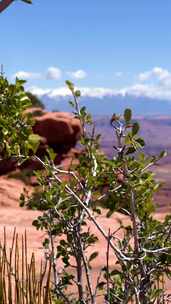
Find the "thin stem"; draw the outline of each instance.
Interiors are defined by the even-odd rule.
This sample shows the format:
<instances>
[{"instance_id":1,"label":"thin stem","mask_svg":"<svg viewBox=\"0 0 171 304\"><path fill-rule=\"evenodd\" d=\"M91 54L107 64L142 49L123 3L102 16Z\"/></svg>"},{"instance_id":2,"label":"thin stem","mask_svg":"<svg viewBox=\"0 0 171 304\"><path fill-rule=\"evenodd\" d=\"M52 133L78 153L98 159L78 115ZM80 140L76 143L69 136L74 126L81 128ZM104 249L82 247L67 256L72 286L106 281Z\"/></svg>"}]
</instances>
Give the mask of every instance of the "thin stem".
<instances>
[{"instance_id":1,"label":"thin stem","mask_svg":"<svg viewBox=\"0 0 171 304\"><path fill-rule=\"evenodd\" d=\"M86 259L82 246L80 238L81 240L81 238L80 236L78 240L79 241L79 245L81 252L84 266L86 275L87 282L89 293L90 293L91 303L94 304L96 303L95 298L93 294L93 288L92 286L90 273L87 260Z\"/></svg>"},{"instance_id":2,"label":"thin stem","mask_svg":"<svg viewBox=\"0 0 171 304\"><path fill-rule=\"evenodd\" d=\"M54 280L55 290L56 291L58 290L58 286L59 282L58 275L56 267L56 263L55 252L54 242L53 237L51 231L49 231L49 235L51 247L51 256L52 262L53 276Z\"/></svg>"},{"instance_id":3,"label":"thin stem","mask_svg":"<svg viewBox=\"0 0 171 304\"><path fill-rule=\"evenodd\" d=\"M14 0L1 0L0 5L0 13L4 11L6 8L14 2Z\"/></svg>"},{"instance_id":4,"label":"thin stem","mask_svg":"<svg viewBox=\"0 0 171 304\"><path fill-rule=\"evenodd\" d=\"M83 281L82 264L82 255L80 241L81 236L80 235L80 225L78 225L74 227L73 231L73 235L75 246L75 256L77 267L76 265L77 277L77 282L79 298L80 303L84 303L84 298Z\"/></svg>"},{"instance_id":5,"label":"thin stem","mask_svg":"<svg viewBox=\"0 0 171 304\"><path fill-rule=\"evenodd\" d=\"M93 153L92 155L93 163L94 165L92 169L92 176L95 178L97 174L97 167L98 167L96 159ZM88 208L92 195L92 190L88 190L87 195L86 193L85 204ZM80 217L80 223L82 222L85 214L85 209L83 209L83 211ZM85 189L87 185L87 184L86 182Z\"/></svg>"},{"instance_id":6,"label":"thin stem","mask_svg":"<svg viewBox=\"0 0 171 304\"><path fill-rule=\"evenodd\" d=\"M95 300L97 296L98 287L102 274L102 269L99 273L98 277L97 278L95 290L94 295Z\"/></svg>"},{"instance_id":7,"label":"thin stem","mask_svg":"<svg viewBox=\"0 0 171 304\"><path fill-rule=\"evenodd\" d=\"M65 188L66 192L76 199L76 200L80 205L86 212L90 219L106 240L108 241L108 235L105 231L97 221L94 217L90 210L79 197L68 185L65 185ZM130 261L136 260L134 258L128 257L124 255L120 249L115 246L111 240L110 241L110 246L114 251L119 260ZM38 160L46 169L47 167L47 166L38 156L34 156L34 158ZM58 183L62 184L62 180L54 173L53 174L54 177Z\"/></svg>"},{"instance_id":8,"label":"thin stem","mask_svg":"<svg viewBox=\"0 0 171 304\"><path fill-rule=\"evenodd\" d=\"M106 273L107 289L107 301L111 300L110 299L110 293L109 278L109 256L110 246L110 242L109 244L111 237L110 230L109 228L108 237L107 247L106 258L106 269L107 267Z\"/></svg>"},{"instance_id":9,"label":"thin stem","mask_svg":"<svg viewBox=\"0 0 171 304\"><path fill-rule=\"evenodd\" d=\"M133 226L133 230L134 244L134 250L137 255L139 252L139 243L138 232L136 218L136 214L135 199L135 195L132 189L131 191L131 199L130 203L131 209L131 217Z\"/></svg>"}]
</instances>

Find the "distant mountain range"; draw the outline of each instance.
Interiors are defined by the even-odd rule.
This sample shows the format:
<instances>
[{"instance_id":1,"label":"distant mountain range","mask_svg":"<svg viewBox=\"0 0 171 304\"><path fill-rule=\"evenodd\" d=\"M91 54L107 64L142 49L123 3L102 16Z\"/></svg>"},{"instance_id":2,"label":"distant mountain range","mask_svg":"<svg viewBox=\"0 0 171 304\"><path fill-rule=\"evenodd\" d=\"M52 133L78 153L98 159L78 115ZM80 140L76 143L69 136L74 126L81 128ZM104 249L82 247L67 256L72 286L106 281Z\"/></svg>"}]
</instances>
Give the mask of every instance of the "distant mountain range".
<instances>
[{"instance_id":1,"label":"distant mountain range","mask_svg":"<svg viewBox=\"0 0 171 304\"><path fill-rule=\"evenodd\" d=\"M130 107L133 111L134 115L149 116L154 115L171 115L171 101L156 99L145 97L139 97L128 95L119 95L112 95L114 96L107 95L100 98L87 96L81 97L80 101L81 105L85 105L88 109L93 115L110 115L113 113L122 113L126 107ZM63 97L64 96L59 96L51 98L45 94L41 97L47 109L51 111L57 110L62 111L73 111L68 103L71 98L69 96Z\"/></svg>"},{"instance_id":2,"label":"distant mountain range","mask_svg":"<svg viewBox=\"0 0 171 304\"><path fill-rule=\"evenodd\" d=\"M96 132L101 134L101 146L106 153L111 157L113 154L113 146L114 138L113 131L111 127L109 122L111 117L113 113L123 113L124 109L128 107L132 109L133 113L133 117L140 122L141 130L141 135L145 138L146 146L146 152L153 154L159 153L162 150L166 150L170 156L167 160L171 161L171 102L164 100L155 100L151 98L130 96L129 95L123 96L120 95L116 96L106 96L102 98L86 97L81 97L80 104L86 106L89 112L91 112L95 120L96 128ZM68 101L72 98L68 97L60 97L50 98L45 95L42 98L46 108L50 111L73 111L68 103Z\"/></svg>"}]
</instances>

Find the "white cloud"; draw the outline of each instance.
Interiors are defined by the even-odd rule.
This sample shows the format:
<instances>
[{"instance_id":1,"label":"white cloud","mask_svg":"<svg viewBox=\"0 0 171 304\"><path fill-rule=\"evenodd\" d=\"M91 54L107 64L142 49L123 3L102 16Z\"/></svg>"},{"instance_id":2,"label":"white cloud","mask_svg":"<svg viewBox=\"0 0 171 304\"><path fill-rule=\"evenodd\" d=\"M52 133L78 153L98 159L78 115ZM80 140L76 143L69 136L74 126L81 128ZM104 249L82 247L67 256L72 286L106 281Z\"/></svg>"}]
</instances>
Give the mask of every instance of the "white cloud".
<instances>
[{"instance_id":1,"label":"white cloud","mask_svg":"<svg viewBox=\"0 0 171 304\"><path fill-rule=\"evenodd\" d=\"M147 81L151 76L151 72L149 70L148 72L144 72L139 74L138 76L138 80L141 82Z\"/></svg>"},{"instance_id":2,"label":"white cloud","mask_svg":"<svg viewBox=\"0 0 171 304\"><path fill-rule=\"evenodd\" d=\"M119 78L123 76L123 72L117 72L113 75L118 78Z\"/></svg>"},{"instance_id":3,"label":"white cloud","mask_svg":"<svg viewBox=\"0 0 171 304\"><path fill-rule=\"evenodd\" d=\"M52 91L49 89L45 89L35 86L33 86L26 89L31 92L31 93L40 97L44 95L45 95L49 96L47 95Z\"/></svg>"},{"instance_id":4,"label":"white cloud","mask_svg":"<svg viewBox=\"0 0 171 304\"><path fill-rule=\"evenodd\" d=\"M28 90L34 94L39 96L40 97L44 95L45 95L51 98L54 98L70 96L71 94L68 88L66 87L60 87L53 89L43 89L39 87L30 87ZM100 87L94 88L83 87L81 88L75 88L78 89L81 91L81 95L85 97L85 96L97 98L102 98L105 96L112 96L117 94L118 92L114 90L108 88L104 88Z\"/></svg>"},{"instance_id":5,"label":"white cloud","mask_svg":"<svg viewBox=\"0 0 171 304\"><path fill-rule=\"evenodd\" d=\"M68 72L67 73L68 75L73 78L79 80L79 79L83 79L87 77L87 73L83 70L76 70L78 71Z\"/></svg>"},{"instance_id":6,"label":"white cloud","mask_svg":"<svg viewBox=\"0 0 171 304\"><path fill-rule=\"evenodd\" d=\"M163 99L171 101L171 72L168 70L161 67L154 67L154 68L148 71L143 72L138 75L138 83L126 89L128 92L139 96L145 96L158 99Z\"/></svg>"},{"instance_id":7,"label":"white cloud","mask_svg":"<svg viewBox=\"0 0 171 304\"><path fill-rule=\"evenodd\" d=\"M16 78L17 76L17 78L26 80L33 79L39 79L41 78L41 74L40 73L36 73L23 71L19 71L13 75L12 78Z\"/></svg>"},{"instance_id":8,"label":"white cloud","mask_svg":"<svg viewBox=\"0 0 171 304\"><path fill-rule=\"evenodd\" d=\"M166 69L164 69L160 67L154 67L153 69L139 74L138 76L138 80L141 82L151 81L152 82L158 81L161 85L166 85L171 84L171 73Z\"/></svg>"},{"instance_id":9,"label":"white cloud","mask_svg":"<svg viewBox=\"0 0 171 304\"><path fill-rule=\"evenodd\" d=\"M91 88L85 87L81 88L80 89L82 96L85 96L97 98L103 98L105 96L111 96L116 94L116 91L112 89L108 88L98 87Z\"/></svg>"},{"instance_id":10,"label":"white cloud","mask_svg":"<svg viewBox=\"0 0 171 304\"><path fill-rule=\"evenodd\" d=\"M164 100L171 101L171 88L167 90L163 90L163 89L155 86L151 86L144 84L136 84L131 86L118 90L107 88L97 87L99 88L79 88L83 97L99 98L100 99L107 97L117 96L119 95L124 97L128 95L130 96L141 97L145 97L152 98L157 100L159 99ZM64 87L60 87L55 89L44 89L37 87L32 87L27 90L40 97L45 96L46 96L55 100L56 100L61 97L67 97L71 96L71 95L68 89Z\"/></svg>"},{"instance_id":11,"label":"white cloud","mask_svg":"<svg viewBox=\"0 0 171 304\"><path fill-rule=\"evenodd\" d=\"M47 71L46 78L50 80L59 80L62 76L62 72L59 68L55 67L49 67Z\"/></svg>"},{"instance_id":12,"label":"white cloud","mask_svg":"<svg viewBox=\"0 0 171 304\"><path fill-rule=\"evenodd\" d=\"M106 96L118 96L116 95L125 96L130 95L138 97L146 97L156 99L166 100L171 101L171 73L169 70L158 67L154 67L152 70L146 71L139 74L137 83L133 83L133 84L118 90L117 89L100 87L79 87L80 90L83 97L102 98ZM45 89L38 87L34 87L30 88L31 92L41 97L44 95L55 100L61 97L65 97L70 96L70 92L67 87L63 86L64 87L60 87L49 89Z\"/></svg>"}]
</instances>

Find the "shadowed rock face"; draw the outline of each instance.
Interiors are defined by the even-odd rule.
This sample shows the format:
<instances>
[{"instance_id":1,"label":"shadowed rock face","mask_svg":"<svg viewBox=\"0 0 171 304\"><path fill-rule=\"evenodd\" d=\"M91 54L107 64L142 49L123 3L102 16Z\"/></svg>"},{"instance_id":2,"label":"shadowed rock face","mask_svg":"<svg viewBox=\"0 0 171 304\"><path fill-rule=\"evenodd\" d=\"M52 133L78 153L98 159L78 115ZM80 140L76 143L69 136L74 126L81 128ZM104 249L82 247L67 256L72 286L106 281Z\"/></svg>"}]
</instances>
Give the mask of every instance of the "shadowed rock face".
<instances>
[{"instance_id":1,"label":"shadowed rock face","mask_svg":"<svg viewBox=\"0 0 171 304\"><path fill-rule=\"evenodd\" d=\"M39 108L33 108L26 111L26 113L30 114L34 117L35 123L33 127L33 133L38 134L41 138L39 147L37 151L37 155L41 158L45 157L48 146L52 148L57 154L55 160L55 164L61 164L63 161L65 166L73 161L73 159L77 158L77 152L75 152L74 148L81 135L81 127L79 119L76 119L71 113L63 112L46 112ZM20 168L26 168L30 170L39 170L43 168L39 161L30 159L25 162Z\"/></svg>"},{"instance_id":2,"label":"shadowed rock face","mask_svg":"<svg viewBox=\"0 0 171 304\"><path fill-rule=\"evenodd\" d=\"M16 169L16 161L17 160L13 159L7 158L9 159L1 160L0 161L0 175L2 175L12 171Z\"/></svg>"},{"instance_id":3,"label":"shadowed rock face","mask_svg":"<svg viewBox=\"0 0 171 304\"><path fill-rule=\"evenodd\" d=\"M56 165L60 163L64 160L64 157L68 159L68 156L75 146L81 135L81 127L79 119L76 119L71 113L63 112L47 112L40 108L31 108L27 110L26 109L25 113L33 116L35 123L33 127L33 133L38 134L41 138L39 147L37 153L40 158L45 157L48 146L54 149L55 152L57 152L57 157L55 160ZM0 175L3 175L11 171L15 170L17 165L16 162L11 159L0 161ZM31 170L41 169L42 167L38 162L30 159L23 164L20 168L27 168L27 167ZM73 152L72 158L75 157Z\"/></svg>"},{"instance_id":4,"label":"shadowed rock face","mask_svg":"<svg viewBox=\"0 0 171 304\"><path fill-rule=\"evenodd\" d=\"M46 139L47 144L55 150L56 152L65 153L75 146L81 134L81 128L80 123L78 119L74 118L72 114L64 112L46 112L42 115L37 117L35 117L35 124L33 127L33 131L36 135L37 134Z\"/></svg>"}]
</instances>

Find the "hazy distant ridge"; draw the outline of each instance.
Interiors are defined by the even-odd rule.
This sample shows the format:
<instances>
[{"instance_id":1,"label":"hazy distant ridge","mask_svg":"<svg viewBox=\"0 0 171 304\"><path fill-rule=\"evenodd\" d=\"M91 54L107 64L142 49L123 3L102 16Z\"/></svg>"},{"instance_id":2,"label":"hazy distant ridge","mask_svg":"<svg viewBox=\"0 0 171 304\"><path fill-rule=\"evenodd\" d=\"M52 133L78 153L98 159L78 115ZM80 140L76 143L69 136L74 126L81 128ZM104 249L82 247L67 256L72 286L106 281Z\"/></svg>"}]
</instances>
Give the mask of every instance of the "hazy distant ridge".
<instances>
[{"instance_id":1,"label":"hazy distant ridge","mask_svg":"<svg viewBox=\"0 0 171 304\"><path fill-rule=\"evenodd\" d=\"M94 115L109 115L114 112L119 113L123 112L126 107L130 107L133 111L134 115L140 115L144 116L155 115L171 115L171 102L167 100L163 100L150 98L146 97L139 97L128 95L123 96L121 95L110 96L106 95L106 96L100 98L94 97L89 97L89 96L81 98L81 104L86 106L90 112ZM71 99L69 96L63 97L59 96L54 98L51 98L45 94L41 97L45 105L48 110L71 111L71 109L67 102Z\"/></svg>"},{"instance_id":2,"label":"hazy distant ridge","mask_svg":"<svg viewBox=\"0 0 171 304\"><path fill-rule=\"evenodd\" d=\"M144 118L135 116L135 120L139 121L141 128L140 135L145 139L146 145L146 151L150 153L150 154L154 154L158 153L162 150L166 150L170 156L171 154L171 116L160 116ZM114 139L113 129L111 127L109 122L111 117L107 115L97 116L95 118L96 132L101 134L101 145L107 154L111 156L113 152L112 150Z\"/></svg>"}]
</instances>

